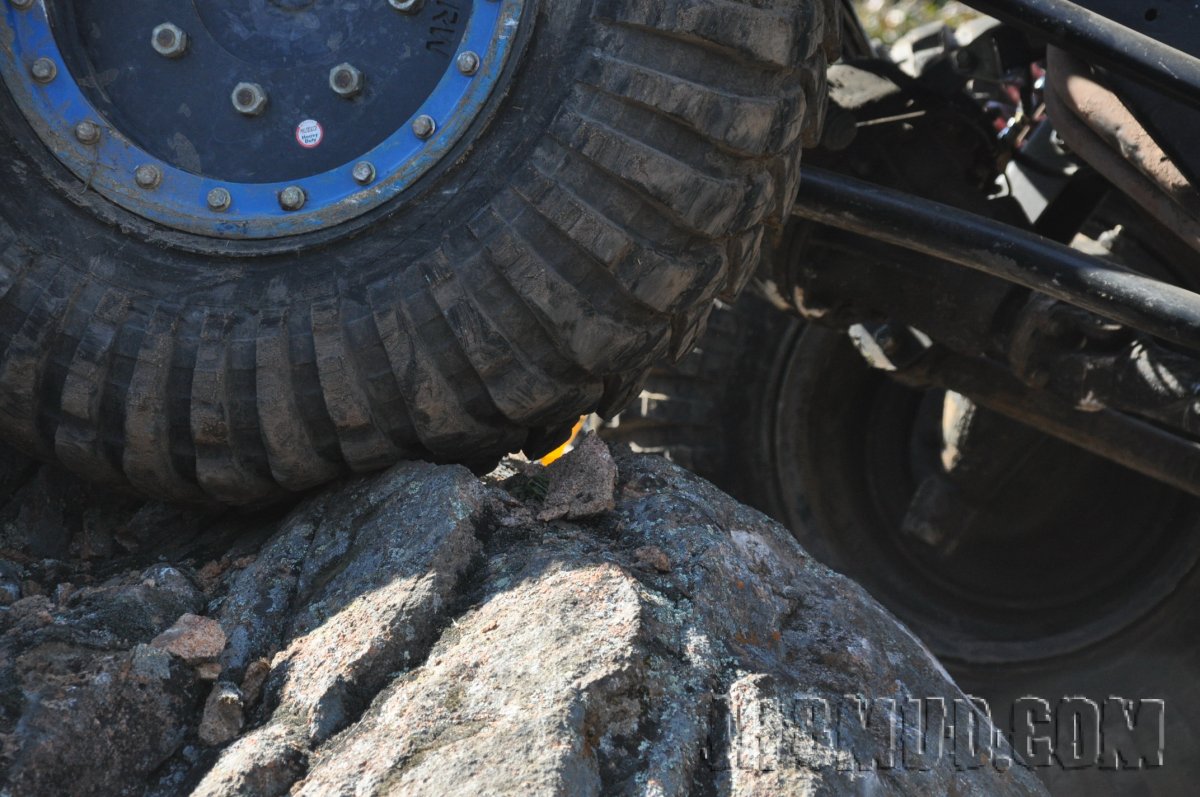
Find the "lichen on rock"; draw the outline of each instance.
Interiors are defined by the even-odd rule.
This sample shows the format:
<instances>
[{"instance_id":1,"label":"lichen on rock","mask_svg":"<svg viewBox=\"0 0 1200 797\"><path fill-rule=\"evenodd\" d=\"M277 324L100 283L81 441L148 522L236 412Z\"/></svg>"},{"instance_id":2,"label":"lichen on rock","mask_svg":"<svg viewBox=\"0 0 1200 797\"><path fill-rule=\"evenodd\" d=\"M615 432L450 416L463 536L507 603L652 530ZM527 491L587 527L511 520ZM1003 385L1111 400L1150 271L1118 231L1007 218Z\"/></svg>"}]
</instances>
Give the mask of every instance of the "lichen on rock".
<instances>
[{"instance_id":1,"label":"lichen on rock","mask_svg":"<svg viewBox=\"0 0 1200 797\"><path fill-rule=\"evenodd\" d=\"M966 700L920 643L854 584L812 560L782 527L663 459L616 452L591 437L549 470L544 494L513 495L503 479L479 479L461 467L410 463L340 484L305 500L232 554L225 519L212 527L221 545L205 543L203 529L182 553L151 566L111 564L109 577L91 584L66 567L77 584L57 601L55 587L0 608L0 791L23 794L278 795L575 795L1040 794L1038 782L1001 744L968 768L950 755L909 768L889 729L910 696ZM838 725L837 707L862 697L862 722Z\"/></svg>"}]
</instances>

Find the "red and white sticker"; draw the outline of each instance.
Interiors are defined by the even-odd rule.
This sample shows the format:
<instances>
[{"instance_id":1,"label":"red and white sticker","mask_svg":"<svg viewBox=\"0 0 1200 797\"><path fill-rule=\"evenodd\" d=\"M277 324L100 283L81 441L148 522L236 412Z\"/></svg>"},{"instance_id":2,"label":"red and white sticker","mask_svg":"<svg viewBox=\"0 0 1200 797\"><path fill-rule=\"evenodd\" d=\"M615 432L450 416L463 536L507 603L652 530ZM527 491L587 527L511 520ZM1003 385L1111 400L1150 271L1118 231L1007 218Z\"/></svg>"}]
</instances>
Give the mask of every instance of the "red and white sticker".
<instances>
[{"instance_id":1,"label":"red and white sticker","mask_svg":"<svg viewBox=\"0 0 1200 797\"><path fill-rule=\"evenodd\" d=\"M324 135L323 128L320 123L315 120L310 119L301 122L296 129L296 139L300 146L309 149L316 148L322 142Z\"/></svg>"}]
</instances>

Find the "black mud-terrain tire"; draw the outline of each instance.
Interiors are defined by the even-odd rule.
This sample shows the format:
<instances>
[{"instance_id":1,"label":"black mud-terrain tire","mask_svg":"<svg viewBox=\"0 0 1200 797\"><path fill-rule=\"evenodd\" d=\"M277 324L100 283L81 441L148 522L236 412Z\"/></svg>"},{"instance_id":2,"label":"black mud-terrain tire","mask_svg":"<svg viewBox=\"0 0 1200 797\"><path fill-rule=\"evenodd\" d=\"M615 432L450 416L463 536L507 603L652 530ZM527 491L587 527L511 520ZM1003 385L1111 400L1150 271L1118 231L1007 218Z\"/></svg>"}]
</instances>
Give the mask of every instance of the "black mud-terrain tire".
<instances>
[{"instance_id":1,"label":"black mud-terrain tire","mask_svg":"<svg viewBox=\"0 0 1200 797\"><path fill-rule=\"evenodd\" d=\"M256 244L205 239L156 227L109 204L70 175L45 149L5 91L0 99L0 436L25 452L103 482L170 499L251 503L409 457L482 465L510 451L548 451L565 424L590 411L613 413L638 392L644 372L657 358L689 350L716 295L735 295L753 271L765 239L780 231L797 188L801 147L817 137L825 100L825 64L837 51L835 0L560 0L528 3L508 75L461 145L393 204L329 231Z\"/></svg>"},{"instance_id":2,"label":"black mud-terrain tire","mask_svg":"<svg viewBox=\"0 0 1200 797\"><path fill-rule=\"evenodd\" d=\"M775 414L771 405L782 355L805 330L803 322L749 290L734 305L718 304L694 350L678 363L661 363L649 372L642 395L601 431L610 442L627 444L642 452L660 454L710 481L740 500L787 524L789 519L780 495L782 489L772 453L777 441L770 420Z\"/></svg>"}]
</instances>

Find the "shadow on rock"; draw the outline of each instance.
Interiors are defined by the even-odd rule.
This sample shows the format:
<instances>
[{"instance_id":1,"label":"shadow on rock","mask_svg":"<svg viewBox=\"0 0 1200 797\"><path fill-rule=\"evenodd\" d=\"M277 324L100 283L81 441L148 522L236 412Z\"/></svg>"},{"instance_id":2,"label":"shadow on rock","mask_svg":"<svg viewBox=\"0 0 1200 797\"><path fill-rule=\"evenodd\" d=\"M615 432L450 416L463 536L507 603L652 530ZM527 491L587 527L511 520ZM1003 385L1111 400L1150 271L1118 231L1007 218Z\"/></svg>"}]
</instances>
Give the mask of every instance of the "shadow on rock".
<instances>
[{"instance_id":1,"label":"shadow on rock","mask_svg":"<svg viewBox=\"0 0 1200 797\"><path fill-rule=\"evenodd\" d=\"M66 609L43 597L21 599L0 613L0 661L15 684L4 698L4 787L14 793L258 795L396 794L747 795L891 793L1041 794L1041 786L1001 745L964 769L948 755L909 769L886 752L897 749L895 717L863 716L832 736L796 706L834 705L849 695L871 696L875 706L902 706L907 697L963 697L920 643L851 582L812 561L782 527L660 458L619 454L590 438L550 469L514 462L482 481L460 467L410 463L330 489L298 506L259 547L238 557L175 570L183 581L139 573ZM119 623L100 608L122 600L131 619ZM81 775L82 761L106 761L104 775ZM85 723L113 726L81 741Z\"/></svg>"}]
</instances>

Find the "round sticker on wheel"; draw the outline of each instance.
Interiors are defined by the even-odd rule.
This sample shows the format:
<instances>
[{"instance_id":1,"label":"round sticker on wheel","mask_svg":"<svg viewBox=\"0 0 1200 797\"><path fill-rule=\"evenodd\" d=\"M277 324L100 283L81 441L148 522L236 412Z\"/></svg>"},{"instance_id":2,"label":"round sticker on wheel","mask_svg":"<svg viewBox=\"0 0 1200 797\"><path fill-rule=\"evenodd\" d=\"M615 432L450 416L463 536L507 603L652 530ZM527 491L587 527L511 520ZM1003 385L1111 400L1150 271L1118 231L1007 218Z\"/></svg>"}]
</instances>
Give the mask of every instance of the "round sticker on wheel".
<instances>
[{"instance_id":1,"label":"round sticker on wheel","mask_svg":"<svg viewBox=\"0 0 1200 797\"><path fill-rule=\"evenodd\" d=\"M309 149L317 147L323 139L324 132L321 124L314 120L309 119L302 122L296 127L296 139L300 146Z\"/></svg>"}]
</instances>

